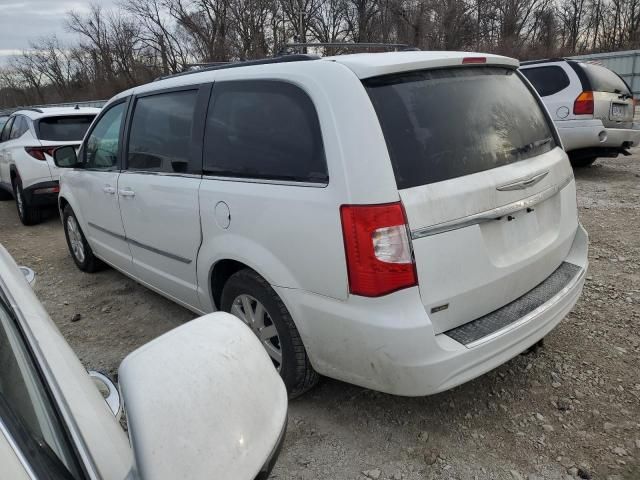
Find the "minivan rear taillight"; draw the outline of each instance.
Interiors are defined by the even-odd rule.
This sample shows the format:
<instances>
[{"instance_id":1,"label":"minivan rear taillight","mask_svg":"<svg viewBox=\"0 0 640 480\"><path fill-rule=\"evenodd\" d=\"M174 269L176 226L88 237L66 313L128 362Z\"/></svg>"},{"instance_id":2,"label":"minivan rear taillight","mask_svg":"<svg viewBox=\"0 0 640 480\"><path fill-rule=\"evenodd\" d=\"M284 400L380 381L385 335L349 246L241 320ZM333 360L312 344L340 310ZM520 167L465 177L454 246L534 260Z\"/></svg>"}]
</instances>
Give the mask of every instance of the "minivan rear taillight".
<instances>
[{"instance_id":1,"label":"minivan rear taillight","mask_svg":"<svg viewBox=\"0 0 640 480\"><path fill-rule=\"evenodd\" d=\"M573 111L574 115L594 114L594 99L592 91L584 91L575 99Z\"/></svg>"},{"instance_id":2,"label":"minivan rear taillight","mask_svg":"<svg viewBox=\"0 0 640 480\"><path fill-rule=\"evenodd\" d=\"M58 147L54 146L52 147L25 147L25 151L32 157L38 160L42 161L46 160L45 153L53 158L53 152Z\"/></svg>"},{"instance_id":3,"label":"minivan rear taillight","mask_svg":"<svg viewBox=\"0 0 640 480\"><path fill-rule=\"evenodd\" d=\"M400 202L375 205L343 205L340 210L342 223L349 281L349 290L351 294L372 297L382 296L401 289L417 285L417 276L409 239L405 214Z\"/></svg>"}]
</instances>

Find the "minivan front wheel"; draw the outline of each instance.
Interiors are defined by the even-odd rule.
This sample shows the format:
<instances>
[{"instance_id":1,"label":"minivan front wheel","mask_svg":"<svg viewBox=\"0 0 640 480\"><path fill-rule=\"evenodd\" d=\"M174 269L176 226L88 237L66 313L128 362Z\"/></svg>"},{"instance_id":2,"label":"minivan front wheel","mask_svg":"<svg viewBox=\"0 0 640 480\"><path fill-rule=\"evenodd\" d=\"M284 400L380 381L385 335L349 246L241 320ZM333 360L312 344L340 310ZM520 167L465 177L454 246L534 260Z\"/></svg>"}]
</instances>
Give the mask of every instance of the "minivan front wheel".
<instances>
[{"instance_id":1,"label":"minivan front wheel","mask_svg":"<svg viewBox=\"0 0 640 480\"><path fill-rule=\"evenodd\" d=\"M63 211L63 225L69 251L75 263L80 270L90 273L100 270L103 264L93 253L80 227L76 217L71 207L67 204Z\"/></svg>"},{"instance_id":2,"label":"minivan front wheel","mask_svg":"<svg viewBox=\"0 0 640 480\"><path fill-rule=\"evenodd\" d=\"M312 388L319 381L319 376L311 365L298 331L286 307L269 283L253 271L248 269L243 269L232 275L224 285L221 301L221 309L234 315L248 325L260 340L284 382L290 398L295 398Z\"/></svg>"}]
</instances>

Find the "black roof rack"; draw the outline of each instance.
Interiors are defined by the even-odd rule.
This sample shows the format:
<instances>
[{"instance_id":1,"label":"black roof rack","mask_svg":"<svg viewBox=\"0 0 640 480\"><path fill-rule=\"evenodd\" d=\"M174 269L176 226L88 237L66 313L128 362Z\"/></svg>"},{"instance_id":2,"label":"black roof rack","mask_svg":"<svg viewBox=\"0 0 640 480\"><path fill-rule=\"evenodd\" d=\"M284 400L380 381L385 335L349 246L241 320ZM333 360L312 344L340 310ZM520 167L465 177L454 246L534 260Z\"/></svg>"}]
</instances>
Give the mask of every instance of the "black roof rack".
<instances>
[{"instance_id":1,"label":"black roof rack","mask_svg":"<svg viewBox=\"0 0 640 480\"><path fill-rule=\"evenodd\" d=\"M292 43L283 45L279 50L278 55L294 55L296 51L301 52L304 48L324 47L340 49L340 48L349 49L361 49L365 50L378 49L385 49L399 51L410 51L419 50L418 48L410 46L406 44L382 43L346 42L312 42L310 43Z\"/></svg>"},{"instance_id":2,"label":"black roof rack","mask_svg":"<svg viewBox=\"0 0 640 480\"><path fill-rule=\"evenodd\" d=\"M234 68L268 64L285 63L301 61L308 61L320 59L320 57L316 55L302 54L297 54L295 55L291 55L277 56L270 58L256 60L232 62L218 62L194 64L188 66L189 69L183 72L175 74L160 77L154 80L155 81L203 72ZM197 68L191 68L195 66Z\"/></svg>"},{"instance_id":3,"label":"black roof rack","mask_svg":"<svg viewBox=\"0 0 640 480\"><path fill-rule=\"evenodd\" d=\"M535 60L522 61L521 60L520 65L530 65L542 63L552 62L563 61L568 60L568 59L561 57L554 57L556 58L551 58Z\"/></svg>"}]
</instances>

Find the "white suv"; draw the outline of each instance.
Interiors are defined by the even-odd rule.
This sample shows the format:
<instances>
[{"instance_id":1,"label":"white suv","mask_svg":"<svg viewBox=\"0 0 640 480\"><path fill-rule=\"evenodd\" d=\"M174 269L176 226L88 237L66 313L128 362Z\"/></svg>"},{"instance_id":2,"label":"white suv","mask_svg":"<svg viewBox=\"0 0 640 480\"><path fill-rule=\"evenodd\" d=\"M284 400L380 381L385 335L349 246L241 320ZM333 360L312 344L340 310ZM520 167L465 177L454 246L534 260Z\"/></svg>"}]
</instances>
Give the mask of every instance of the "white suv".
<instances>
[{"instance_id":1,"label":"white suv","mask_svg":"<svg viewBox=\"0 0 640 480\"><path fill-rule=\"evenodd\" d=\"M616 157L620 154L629 155L628 148L639 145L640 139L640 130L634 123L634 100L629 87L622 78L612 71L601 65L570 60L558 59L523 62L521 68L522 72L538 91L555 122L564 147L568 153L573 165L578 167L590 165L599 157Z\"/></svg>"},{"instance_id":2,"label":"white suv","mask_svg":"<svg viewBox=\"0 0 640 480\"><path fill-rule=\"evenodd\" d=\"M15 198L19 217L23 224L32 225L40 221L42 208L51 205L55 206L59 188L58 182L59 174L51 156L55 148L64 145L79 145L89 126L99 111L95 108L65 107L46 107L19 110L11 115L4 125L0 134L0 199Z\"/></svg>"},{"instance_id":3,"label":"white suv","mask_svg":"<svg viewBox=\"0 0 640 480\"><path fill-rule=\"evenodd\" d=\"M123 92L110 101L89 131L78 154L70 147L55 151L56 164L69 169L62 174L59 205L71 254L80 269L94 272L102 261L195 312L230 311L248 323L263 342L293 397L311 387L320 374L396 395L425 395L448 389L492 369L540 341L568 313L580 295L587 264L587 235L578 222L573 171L538 95L518 71L518 61L501 56L448 52L402 52L348 55L326 58L291 56L221 67L175 76Z\"/></svg>"}]
</instances>

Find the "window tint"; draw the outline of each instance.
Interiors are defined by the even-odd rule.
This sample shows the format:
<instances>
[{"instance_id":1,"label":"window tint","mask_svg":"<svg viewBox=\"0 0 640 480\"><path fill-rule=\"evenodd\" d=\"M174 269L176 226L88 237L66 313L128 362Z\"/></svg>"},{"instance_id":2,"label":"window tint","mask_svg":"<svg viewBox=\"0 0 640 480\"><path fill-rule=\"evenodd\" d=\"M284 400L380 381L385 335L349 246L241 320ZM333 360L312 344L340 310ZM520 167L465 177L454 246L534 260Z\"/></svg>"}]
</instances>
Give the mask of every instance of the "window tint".
<instances>
[{"instance_id":1,"label":"window tint","mask_svg":"<svg viewBox=\"0 0 640 480\"><path fill-rule=\"evenodd\" d=\"M43 381L17 326L15 318L0 292L0 418L20 450L27 458L38 478L55 478L64 479L79 478L80 474L73 450L67 439L65 431Z\"/></svg>"},{"instance_id":2,"label":"window tint","mask_svg":"<svg viewBox=\"0 0 640 480\"><path fill-rule=\"evenodd\" d=\"M310 182L328 182L328 177L319 123L312 101L301 89L288 83L273 81L240 81L236 82L222 82L215 85L207 119L204 150L204 168L206 173L225 176Z\"/></svg>"},{"instance_id":3,"label":"window tint","mask_svg":"<svg viewBox=\"0 0 640 480\"><path fill-rule=\"evenodd\" d=\"M494 67L471 67L410 72L369 79L364 82L380 121L392 162L398 188L405 188L432 183L488 170L544 153L555 147L555 141L544 114L536 98L514 70Z\"/></svg>"},{"instance_id":4,"label":"window tint","mask_svg":"<svg viewBox=\"0 0 640 480\"><path fill-rule=\"evenodd\" d=\"M570 82L569 78L561 66L542 66L523 69L521 71L526 78L530 81L541 97L552 95L559 92L569 86Z\"/></svg>"},{"instance_id":5,"label":"window tint","mask_svg":"<svg viewBox=\"0 0 640 480\"><path fill-rule=\"evenodd\" d=\"M2 130L2 132L0 136L0 141L3 142L8 140L12 126L13 122L14 122L16 117L10 117L9 119L4 126Z\"/></svg>"},{"instance_id":6,"label":"window tint","mask_svg":"<svg viewBox=\"0 0 640 480\"><path fill-rule=\"evenodd\" d=\"M160 94L139 98L136 103L130 130L128 153L128 169L158 172L183 173L188 171L189 157L192 144L192 128L198 90L190 90Z\"/></svg>"},{"instance_id":7,"label":"window tint","mask_svg":"<svg viewBox=\"0 0 640 480\"><path fill-rule=\"evenodd\" d=\"M1 132L4 126L7 122L9 118L9 116L0 116L0 132Z\"/></svg>"},{"instance_id":8,"label":"window tint","mask_svg":"<svg viewBox=\"0 0 640 480\"><path fill-rule=\"evenodd\" d=\"M85 152L85 168L111 168L117 166L118 156L119 138L120 128L125 110L126 103L121 103L110 108L98 121L98 122L92 130L86 143Z\"/></svg>"},{"instance_id":9,"label":"window tint","mask_svg":"<svg viewBox=\"0 0 640 480\"><path fill-rule=\"evenodd\" d=\"M620 93L631 94L629 88L622 78L612 71L603 66L587 63L580 62L578 65L585 73L591 85L591 90L596 91L614 93Z\"/></svg>"},{"instance_id":10,"label":"window tint","mask_svg":"<svg viewBox=\"0 0 640 480\"><path fill-rule=\"evenodd\" d=\"M80 115L78 116L70 116L50 117L39 120L38 125L38 138L43 140L56 141L81 141L96 115Z\"/></svg>"},{"instance_id":11,"label":"window tint","mask_svg":"<svg viewBox=\"0 0 640 480\"><path fill-rule=\"evenodd\" d=\"M21 115L17 115L10 132L9 139L16 139L21 137L29 128L29 124L27 119Z\"/></svg>"}]
</instances>

